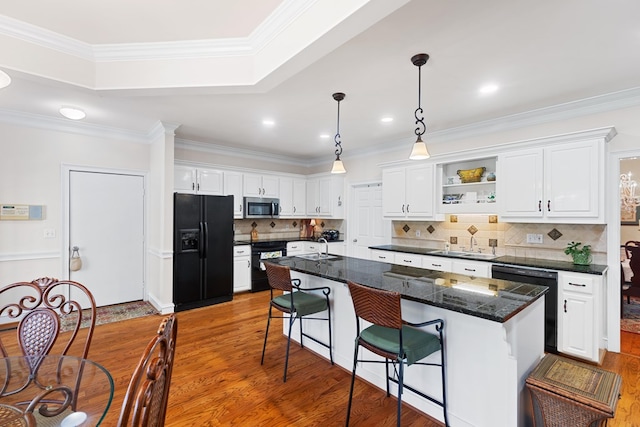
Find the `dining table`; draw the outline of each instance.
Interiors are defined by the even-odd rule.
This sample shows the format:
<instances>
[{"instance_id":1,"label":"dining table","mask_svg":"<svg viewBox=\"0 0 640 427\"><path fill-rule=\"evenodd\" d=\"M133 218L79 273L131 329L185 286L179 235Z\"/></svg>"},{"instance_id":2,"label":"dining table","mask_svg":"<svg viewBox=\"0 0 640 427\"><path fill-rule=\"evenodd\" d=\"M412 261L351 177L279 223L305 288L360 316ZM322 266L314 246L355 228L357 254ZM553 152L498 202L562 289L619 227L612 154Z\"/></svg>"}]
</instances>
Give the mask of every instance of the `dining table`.
<instances>
[{"instance_id":1,"label":"dining table","mask_svg":"<svg viewBox=\"0 0 640 427\"><path fill-rule=\"evenodd\" d=\"M111 374L101 365L93 361L72 356L54 355L44 356L13 356L0 358L0 426L14 427L53 426L59 427L98 426L104 418L112 402L114 390L114 384Z\"/></svg>"}]
</instances>

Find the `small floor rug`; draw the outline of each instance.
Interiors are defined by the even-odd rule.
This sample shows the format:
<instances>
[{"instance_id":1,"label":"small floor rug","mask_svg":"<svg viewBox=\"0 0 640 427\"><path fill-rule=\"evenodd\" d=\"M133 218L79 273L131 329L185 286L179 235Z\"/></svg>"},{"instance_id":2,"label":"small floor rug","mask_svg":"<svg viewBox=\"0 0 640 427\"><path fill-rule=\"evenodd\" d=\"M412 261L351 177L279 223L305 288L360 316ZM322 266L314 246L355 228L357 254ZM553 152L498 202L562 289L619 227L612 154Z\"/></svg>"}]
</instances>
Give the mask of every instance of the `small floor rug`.
<instances>
[{"instance_id":1,"label":"small floor rug","mask_svg":"<svg viewBox=\"0 0 640 427\"><path fill-rule=\"evenodd\" d=\"M98 307L96 311L96 325L106 324L145 316L149 315L158 314L157 310L149 303L145 301L134 301L120 304ZM63 318L61 321L61 331L65 331L71 329L73 325L73 320ZM84 327L87 325L81 325Z\"/></svg>"},{"instance_id":2,"label":"small floor rug","mask_svg":"<svg viewBox=\"0 0 640 427\"><path fill-rule=\"evenodd\" d=\"M635 297L631 297L631 302L632 303L628 304L625 297L622 305L623 315L620 321L621 330L634 333L640 334L640 298Z\"/></svg>"}]
</instances>

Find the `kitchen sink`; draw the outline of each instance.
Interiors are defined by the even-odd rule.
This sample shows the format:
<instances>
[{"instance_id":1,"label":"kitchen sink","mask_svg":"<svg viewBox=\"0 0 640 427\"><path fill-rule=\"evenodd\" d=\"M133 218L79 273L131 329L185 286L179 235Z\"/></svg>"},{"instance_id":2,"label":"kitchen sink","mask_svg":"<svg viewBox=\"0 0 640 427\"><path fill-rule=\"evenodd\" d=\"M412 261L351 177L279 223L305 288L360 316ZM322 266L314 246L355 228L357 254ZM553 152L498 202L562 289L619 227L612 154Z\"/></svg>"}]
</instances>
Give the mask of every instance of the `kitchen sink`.
<instances>
[{"instance_id":1,"label":"kitchen sink","mask_svg":"<svg viewBox=\"0 0 640 427\"><path fill-rule=\"evenodd\" d=\"M313 253L315 254L310 254L294 255L297 257L309 260L323 260L334 259L338 256L322 254Z\"/></svg>"},{"instance_id":2,"label":"kitchen sink","mask_svg":"<svg viewBox=\"0 0 640 427\"><path fill-rule=\"evenodd\" d=\"M477 259L482 260L493 259L497 257L497 255L476 252L450 251L438 250L431 253L436 254L446 255L454 257L459 257L471 259Z\"/></svg>"}]
</instances>

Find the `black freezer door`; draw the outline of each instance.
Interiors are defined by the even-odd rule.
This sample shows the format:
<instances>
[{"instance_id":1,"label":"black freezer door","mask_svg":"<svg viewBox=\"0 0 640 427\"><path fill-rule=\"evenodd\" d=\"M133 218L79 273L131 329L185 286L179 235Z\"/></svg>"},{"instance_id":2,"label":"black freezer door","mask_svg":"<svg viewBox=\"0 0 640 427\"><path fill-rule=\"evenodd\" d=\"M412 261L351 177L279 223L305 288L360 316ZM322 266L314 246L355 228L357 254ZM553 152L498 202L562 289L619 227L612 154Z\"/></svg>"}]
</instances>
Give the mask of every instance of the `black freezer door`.
<instances>
[{"instance_id":1,"label":"black freezer door","mask_svg":"<svg viewBox=\"0 0 640 427\"><path fill-rule=\"evenodd\" d=\"M231 300L233 295L233 196L211 196L182 194L174 193L174 265L173 298L176 311L179 311Z\"/></svg>"}]
</instances>

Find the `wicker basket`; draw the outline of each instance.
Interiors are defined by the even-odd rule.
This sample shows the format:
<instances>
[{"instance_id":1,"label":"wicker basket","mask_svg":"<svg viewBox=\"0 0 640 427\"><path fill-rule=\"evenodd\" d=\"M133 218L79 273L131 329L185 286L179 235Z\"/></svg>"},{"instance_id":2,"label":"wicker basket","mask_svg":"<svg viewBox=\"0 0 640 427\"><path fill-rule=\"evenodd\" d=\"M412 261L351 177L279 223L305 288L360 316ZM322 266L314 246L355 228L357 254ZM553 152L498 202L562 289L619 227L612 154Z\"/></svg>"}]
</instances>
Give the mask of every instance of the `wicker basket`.
<instances>
[{"instance_id":1,"label":"wicker basket","mask_svg":"<svg viewBox=\"0 0 640 427\"><path fill-rule=\"evenodd\" d=\"M536 427L565 427L569 426L584 427L598 427L606 425L608 418L613 418L619 395L621 383L621 377L617 374L586 364L551 354L547 354L526 380L526 385L531 393Z\"/></svg>"}]
</instances>

